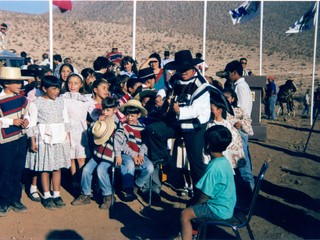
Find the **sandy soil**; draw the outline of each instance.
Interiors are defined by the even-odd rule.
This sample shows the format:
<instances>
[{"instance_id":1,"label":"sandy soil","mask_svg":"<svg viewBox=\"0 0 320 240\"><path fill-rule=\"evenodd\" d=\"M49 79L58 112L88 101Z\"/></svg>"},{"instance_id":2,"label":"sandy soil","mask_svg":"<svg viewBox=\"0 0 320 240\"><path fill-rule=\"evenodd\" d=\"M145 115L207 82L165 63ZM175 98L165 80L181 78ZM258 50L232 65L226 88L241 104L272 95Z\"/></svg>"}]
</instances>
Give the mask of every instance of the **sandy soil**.
<instances>
[{"instance_id":1,"label":"sandy soil","mask_svg":"<svg viewBox=\"0 0 320 240\"><path fill-rule=\"evenodd\" d=\"M299 116L293 117L284 116L277 121L262 120L262 124L267 127L267 140L263 142L254 140L250 141L250 147L252 158L254 176L258 174L263 161L267 161L269 165L256 207L254 215L251 221L252 230L256 239L293 239L320 238L320 231L318 227L320 223L320 206L319 202L320 196L319 186L320 172L319 168L320 156L319 141L320 131L319 120L316 123L305 153L303 153L310 129L310 121ZM23 192L22 202L28 207L28 213L20 214L10 211L6 217L0 218L1 234L0 239L131 239L171 239L177 236L179 229L179 213L184 208L188 197L180 197L168 187L164 185L162 195L162 203L148 208L146 202L139 198L132 203L123 203L118 196L113 211L101 211L93 200L90 205L79 206L75 207L70 204L74 197L64 187L61 193L67 205L64 209L48 210L44 209L41 204L32 202ZM215 236L226 238L233 237L230 233L216 228L209 232ZM249 238L244 228L241 232L244 239Z\"/></svg>"}]
</instances>

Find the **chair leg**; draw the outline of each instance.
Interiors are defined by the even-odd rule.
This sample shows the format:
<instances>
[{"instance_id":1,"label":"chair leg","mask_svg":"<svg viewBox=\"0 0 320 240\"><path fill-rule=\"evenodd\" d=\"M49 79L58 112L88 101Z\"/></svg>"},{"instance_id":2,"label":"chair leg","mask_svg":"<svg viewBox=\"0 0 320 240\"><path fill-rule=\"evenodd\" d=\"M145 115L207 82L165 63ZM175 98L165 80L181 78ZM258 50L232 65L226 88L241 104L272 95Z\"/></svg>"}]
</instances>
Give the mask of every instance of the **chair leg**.
<instances>
[{"instance_id":1,"label":"chair leg","mask_svg":"<svg viewBox=\"0 0 320 240\"><path fill-rule=\"evenodd\" d=\"M149 186L149 198L148 207L151 207L152 205L152 174L150 175Z\"/></svg>"},{"instance_id":2,"label":"chair leg","mask_svg":"<svg viewBox=\"0 0 320 240\"><path fill-rule=\"evenodd\" d=\"M197 236L196 239L199 240L206 239L207 224L200 224L198 228Z\"/></svg>"},{"instance_id":3,"label":"chair leg","mask_svg":"<svg viewBox=\"0 0 320 240\"><path fill-rule=\"evenodd\" d=\"M249 225L249 222L246 226L249 236L251 240L254 240L254 237L251 229Z\"/></svg>"},{"instance_id":4,"label":"chair leg","mask_svg":"<svg viewBox=\"0 0 320 240\"><path fill-rule=\"evenodd\" d=\"M114 184L115 178L115 166L112 166L111 173L112 171L112 176L111 178L112 184L111 188L112 186L112 193L111 204L110 209L113 209L114 203L114 201L115 197L114 199L115 189L115 182Z\"/></svg>"}]
</instances>

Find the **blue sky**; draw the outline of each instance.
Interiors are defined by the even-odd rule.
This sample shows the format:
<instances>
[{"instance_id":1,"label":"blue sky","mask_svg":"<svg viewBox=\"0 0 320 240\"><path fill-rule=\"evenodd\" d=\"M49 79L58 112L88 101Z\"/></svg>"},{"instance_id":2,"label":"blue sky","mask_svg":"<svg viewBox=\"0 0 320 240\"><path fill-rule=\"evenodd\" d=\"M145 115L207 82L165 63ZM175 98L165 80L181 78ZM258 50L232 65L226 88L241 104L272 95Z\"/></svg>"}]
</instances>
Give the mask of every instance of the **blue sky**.
<instances>
[{"instance_id":1,"label":"blue sky","mask_svg":"<svg viewBox=\"0 0 320 240\"><path fill-rule=\"evenodd\" d=\"M37 0L32 1L28 0L21 0L19 1L11 0L4 1L6 0L0 0L0 10L12 11L16 12L20 12L34 14L41 14L49 11L49 1L47 0L41 0L35 1Z\"/></svg>"}]
</instances>

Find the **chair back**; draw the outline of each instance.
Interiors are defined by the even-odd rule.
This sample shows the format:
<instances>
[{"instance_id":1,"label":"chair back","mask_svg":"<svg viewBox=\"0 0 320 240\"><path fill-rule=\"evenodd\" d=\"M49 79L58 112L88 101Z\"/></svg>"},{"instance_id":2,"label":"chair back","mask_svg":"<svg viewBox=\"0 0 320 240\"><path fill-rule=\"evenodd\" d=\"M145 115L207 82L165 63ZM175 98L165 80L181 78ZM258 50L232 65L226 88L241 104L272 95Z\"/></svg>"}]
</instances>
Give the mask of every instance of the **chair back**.
<instances>
[{"instance_id":1,"label":"chair back","mask_svg":"<svg viewBox=\"0 0 320 240\"><path fill-rule=\"evenodd\" d=\"M263 179L266 171L268 167L268 163L265 161L262 166L259 174L256 181L254 190L253 195L251 202L249 211L247 217L246 222L249 222L252 216L256 202L257 198L258 197L261 185Z\"/></svg>"}]
</instances>

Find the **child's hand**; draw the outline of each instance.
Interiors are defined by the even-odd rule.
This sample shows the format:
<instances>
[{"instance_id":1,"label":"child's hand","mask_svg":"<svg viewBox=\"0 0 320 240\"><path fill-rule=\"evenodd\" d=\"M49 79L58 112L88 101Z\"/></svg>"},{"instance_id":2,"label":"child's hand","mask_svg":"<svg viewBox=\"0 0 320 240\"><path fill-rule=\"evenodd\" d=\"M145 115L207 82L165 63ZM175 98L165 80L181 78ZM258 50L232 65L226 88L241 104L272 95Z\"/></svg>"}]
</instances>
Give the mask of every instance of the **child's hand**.
<instances>
[{"instance_id":1,"label":"child's hand","mask_svg":"<svg viewBox=\"0 0 320 240\"><path fill-rule=\"evenodd\" d=\"M23 127L21 128L27 128L29 124L29 123L28 119L23 119L23 122L21 126Z\"/></svg>"},{"instance_id":2,"label":"child's hand","mask_svg":"<svg viewBox=\"0 0 320 240\"><path fill-rule=\"evenodd\" d=\"M133 159L133 160L135 164L136 165L140 165L140 160L138 156L134 156Z\"/></svg>"},{"instance_id":3,"label":"child's hand","mask_svg":"<svg viewBox=\"0 0 320 240\"><path fill-rule=\"evenodd\" d=\"M144 157L140 155L138 155L138 160L139 158L140 165L144 163Z\"/></svg>"},{"instance_id":4,"label":"child's hand","mask_svg":"<svg viewBox=\"0 0 320 240\"><path fill-rule=\"evenodd\" d=\"M31 141L30 151L36 153L38 149L37 146L35 137L33 137L32 136Z\"/></svg>"},{"instance_id":5,"label":"child's hand","mask_svg":"<svg viewBox=\"0 0 320 240\"><path fill-rule=\"evenodd\" d=\"M239 130L241 129L241 125L240 122L236 122L234 125L235 128Z\"/></svg>"},{"instance_id":6,"label":"child's hand","mask_svg":"<svg viewBox=\"0 0 320 240\"><path fill-rule=\"evenodd\" d=\"M116 160L115 158L116 162L115 160L115 166L120 166L122 163L122 157L120 156L116 156Z\"/></svg>"},{"instance_id":7,"label":"child's hand","mask_svg":"<svg viewBox=\"0 0 320 240\"><path fill-rule=\"evenodd\" d=\"M14 119L13 121L13 125L18 126L22 126L24 120L22 119Z\"/></svg>"},{"instance_id":8,"label":"child's hand","mask_svg":"<svg viewBox=\"0 0 320 240\"><path fill-rule=\"evenodd\" d=\"M103 115L100 115L99 117L99 121L103 121L106 120L107 116Z\"/></svg>"}]
</instances>

